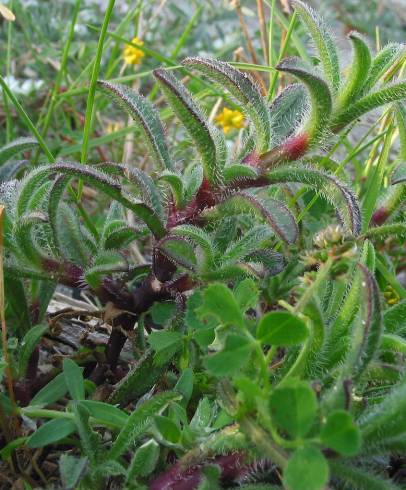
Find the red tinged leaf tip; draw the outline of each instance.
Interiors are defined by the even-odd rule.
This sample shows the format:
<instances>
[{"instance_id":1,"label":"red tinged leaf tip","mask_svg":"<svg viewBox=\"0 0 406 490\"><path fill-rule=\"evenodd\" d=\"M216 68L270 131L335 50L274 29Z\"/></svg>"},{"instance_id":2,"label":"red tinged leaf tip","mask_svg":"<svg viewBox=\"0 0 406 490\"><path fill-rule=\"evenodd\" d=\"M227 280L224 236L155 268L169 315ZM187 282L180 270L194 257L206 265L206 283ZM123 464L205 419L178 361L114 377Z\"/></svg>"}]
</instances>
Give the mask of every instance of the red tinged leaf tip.
<instances>
[{"instance_id":1,"label":"red tinged leaf tip","mask_svg":"<svg viewBox=\"0 0 406 490\"><path fill-rule=\"evenodd\" d=\"M183 209L177 210L176 206L172 203L167 222L167 230L186 222L191 223L196 219L205 208L214 206L217 202L215 190L212 187L208 179L204 178L200 187L194 199Z\"/></svg>"},{"instance_id":2,"label":"red tinged leaf tip","mask_svg":"<svg viewBox=\"0 0 406 490\"><path fill-rule=\"evenodd\" d=\"M81 287L83 284L83 269L75 264L67 262L65 263L61 263L51 258L42 260L42 266L44 270L58 277L58 280L65 285L72 287Z\"/></svg>"},{"instance_id":3,"label":"red tinged leaf tip","mask_svg":"<svg viewBox=\"0 0 406 490\"><path fill-rule=\"evenodd\" d=\"M204 178L196 196L196 201L200 210L215 205L216 201L214 193L210 183L208 179Z\"/></svg>"},{"instance_id":4,"label":"red tinged leaf tip","mask_svg":"<svg viewBox=\"0 0 406 490\"><path fill-rule=\"evenodd\" d=\"M260 156L255 150L250 153L244 158L243 163L249 166L253 167L257 167L259 164L261 160L260 161Z\"/></svg>"},{"instance_id":5,"label":"red tinged leaf tip","mask_svg":"<svg viewBox=\"0 0 406 490\"><path fill-rule=\"evenodd\" d=\"M270 168L280 163L284 162L295 161L304 156L309 147L310 140L308 133L300 133L302 134L295 135L289 138L279 146L263 154L259 157L260 161L260 166L264 168Z\"/></svg>"},{"instance_id":6,"label":"red tinged leaf tip","mask_svg":"<svg viewBox=\"0 0 406 490\"><path fill-rule=\"evenodd\" d=\"M292 161L297 160L304 155L308 148L309 142L309 138L307 134L303 133L290 138L284 143L282 144L281 151L287 160Z\"/></svg>"},{"instance_id":7,"label":"red tinged leaf tip","mask_svg":"<svg viewBox=\"0 0 406 490\"><path fill-rule=\"evenodd\" d=\"M386 208L382 207L378 209L374 212L374 213L371 220L373 224L378 226L383 224L388 218L390 213L389 212Z\"/></svg>"},{"instance_id":8,"label":"red tinged leaf tip","mask_svg":"<svg viewBox=\"0 0 406 490\"><path fill-rule=\"evenodd\" d=\"M162 474L149 485L149 490L193 490L197 489L202 480L203 474L202 470L205 465L186 467L182 467L181 463L178 462L167 471ZM239 477L242 469L245 458L243 453L236 452L228 455L219 456L211 460L205 462L206 464L217 465L221 473L221 480L224 482L230 482Z\"/></svg>"}]
</instances>

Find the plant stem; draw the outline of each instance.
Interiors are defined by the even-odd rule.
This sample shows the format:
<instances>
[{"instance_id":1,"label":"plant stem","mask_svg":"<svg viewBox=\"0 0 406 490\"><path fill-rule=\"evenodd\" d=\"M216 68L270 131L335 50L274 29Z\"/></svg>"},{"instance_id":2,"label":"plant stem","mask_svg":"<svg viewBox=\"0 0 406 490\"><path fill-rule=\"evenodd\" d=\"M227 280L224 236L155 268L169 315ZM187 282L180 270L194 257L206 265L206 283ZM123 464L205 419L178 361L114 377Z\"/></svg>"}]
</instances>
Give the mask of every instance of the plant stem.
<instances>
[{"instance_id":1,"label":"plant stem","mask_svg":"<svg viewBox=\"0 0 406 490\"><path fill-rule=\"evenodd\" d=\"M289 26L283 43L281 47L278 59L278 64L282 60L285 55L287 49L289 44L290 39L292 35L296 20L296 12L294 12L291 18ZM280 72L276 71L273 76L271 80L269 89L268 94L268 100L271 100L273 98L274 94L279 73Z\"/></svg>"},{"instance_id":2,"label":"plant stem","mask_svg":"<svg viewBox=\"0 0 406 490\"><path fill-rule=\"evenodd\" d=\"M305 307L319 288L323 281L326 279L333 264L333 260L330 256L325 264L320 268L313 284L307 289L293 310L297 313L304 309ZM311 331L308 338L301 348L301 350L294 363L283 378L280 383L284 383L289 378L300 375L305 365L306 361L311 349L313 337L313 331ZM312 323L308 321L308 325L312 325ZM310 330L314 327L310 326Z\"/></svg>"},{"instance_id":3,"label":"plant stem","mask_svg":"<svg viewBox=\"0 0 406 490\"><path fill-rule=\"evenodd\" d=\"M295 304L294 311L297 313L303 310L312 297L317 291L323 281L326 279L333 264L333 260L330 256L325 263L319 268L316 278L310 287L306 289L305 293L302 296L296 305Z\"/></svg>"},{"instance_id":4,"label":"plant stem","mask_svg":"<svg viewBox=\"0 0 406 490\"><path fill-rule=\"evenodd\" d=\"M55 419L64 419L75 420L75 415L73 412L45 409L34 407L24 407L19 409L20 414L34 419L38 418ZM114 422L109 422L92 417L90 417L89 422L93 425L99 425L108 426L113 429L120 429L122 428L121 424L118 424Z\"/></svg>"},{"instance_id":5,"label":"plant stem","mask_svg":"<svg viewBox=\"0 0 406 490\"><path fill-rule=\"evenodd\" d=\"M11 113L9 109L8 100L5 92L3 88L4 107L6 116L6 143L10 142L12 139L13 133ZM12 26L13 22L8 22L7 37L6 65L6 74L7 78L10 76L11 72L10 73L11 57L11 38ZM10 0L9 7L12 11L13 5L13 0Z\"/></svg>"},{"instance_id":6,"label":"plant stem","mask_svg":"<svg viewBox=\"0 0 406 490\"><path fill-rule=\"evenodd\" d=\"M0 84L6 94L13 104L21 118L33 135L37 140L41 148L44 152L47 157L49 162L54 163L55 159L41 135L25 111L8 86L6 82L2 76L0 76Z\"/></svg>"},{"instance_id":7,"label":"plant stem","mask_svg":"<svg viewBox=\"0 0 406 490\"><path fill-rule=\"evenodd\" d=\"M0 312L1 330L2 348L3 358L6 364L6 383L9 397L11 402L13 421L12 425L15 429L18 426L15 419L16 409L16 404L13 383L11 364L11 362L8 351L8 338L5 314L5 302L4 279L4 274L3 255L4 251L3 242L3 226L5 207L0 205Z\"/></svg>"},{"instance_id":8,"label":"plant stem","mask_svg":"<svg viewBox=\"0 0 406 490\"><path fill-rule=\"evenodd\" d=\"M390 129L386 135L382 151L380 153L374 170L372 173L372 168L368 175L366 186L367 191L366 192L363 203L363 213L362 232L366 232L373 214L380 191L382 186L384 174L389 156L390 149L392 145L392 138L394 131L391 123L389 123Z\"/></svg>"},{"instance_id":9,"label":"plant stem","mask_svg":"<svg viewBox=\"0 0 406 490\"><path fill-rule=\"evenodd\" d=\"M109 0L101 30L98 43L97 50L92 72L90 83L86 109L84 131L81 155L81 162L82 164L86 163L88 155L89 142L92 123L93 118L95 97L97 79L98 79L104 43L106 36L108 26L115 2L115 0Z\"/></svg>"},{"instance_id":10,"label":"plant stem","mask_svg":"<svg viewBox=\"0 0 406 490\"><path fill-rule=\"evenodd\" d=\"M262 450L273 462L283 469L286 465L287 461L287 457L283 451L275 445L271 439L269 434L262 429L256 422L249 417L244 417L244 419L239 421L239 424L241 428L249 437L258 449Z\"/></svg>"},{"instance_id":11,"label":"plant stem","mask_svg":"<svg viewBox=\"0 0 406 490\"><path fill-rule=\"evenodd\" d=\"M76 24L79 11L81 3L81 0L77 0L72 14L72 19L68 35L62 55L60 66L60 68L56 77L55 81L50 98L50 101L47 113L46 113L44 121L42 128L42 136L45 138L47 132L50 124L53 113L57 100L59 90L61 86L63 74L64 74L66 67L70 50L74 35L74 29ZM38 161L39 151L37 151L34 158L33 162L34 166Z\"/></svg>"}]
</instances>

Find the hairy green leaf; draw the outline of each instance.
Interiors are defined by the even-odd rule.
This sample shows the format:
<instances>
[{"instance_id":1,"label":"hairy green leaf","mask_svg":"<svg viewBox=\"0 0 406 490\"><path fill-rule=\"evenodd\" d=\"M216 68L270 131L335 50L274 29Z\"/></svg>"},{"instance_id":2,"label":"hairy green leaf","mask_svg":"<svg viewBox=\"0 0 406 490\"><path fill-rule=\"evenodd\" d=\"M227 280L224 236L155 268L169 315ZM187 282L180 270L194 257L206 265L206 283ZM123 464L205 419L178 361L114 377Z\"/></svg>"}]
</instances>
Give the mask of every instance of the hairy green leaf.
<instances>
[{"instance_id":1,"label":"hairy green leaf","mask_svg":"<svg viewBox=\"0 0 406 490\"><path fill-rule=\"evenodd\" d=\"M63 372L65 380L66 385L68 389L69 393L73 400L83 400L85 397L85 391L82 370L73 360L69 359L64 359L63 364Z\"/></svg>"},{"instance_id":2,"label":"hairy green leaf","mask_svg":"<svg viewBox=\"0 0 406 490\"><path fill-rule=\"evenodd\" d=\"M361 434L359 429L355 424L350 414L344 410L337 410L330 413L322 427L321 434L321 439L324 445L344 456L354 456L359 452L361 445Z\"/></svg>"},{"instance_id":3,"label":"hairy green leaf","mask_svg":"<svg viewBox=\"0 0 406 490\"><path fill-rule=\"evenodd\" d=\"M305 323L302 320L288 312L280 311L266 313L261 319L258 325L256 336L261 343L280 346L287 346L301 344L308 336L308 330Z\"/></svg>"},{"instance_id":4,"label":"hairy green leaf","mask_svg":"<svg viewBox=\"0 0 406 490\"><path fill-rule=\"evenodd\" d=\"M369 74L363 89L364 94L368 93L377 83L386 72L393 66L396 61L400 60L401 56L405 53L405 46L401 44L393 43L389 43L380 50L374 58L372 62Z\"/></svg>"},{"instance_id":5,"label":"hairy green leaf","mask_svg":"<svg viewBox=\"0 0 406 490\"><path fill-rule=\"evenodd\" d=\"M225 183L229 183L235 180L247 178L255 179L258 175L257 171L252 167L242 164L233 164L224 168L223 172L224 178Z\"/></svg>"},{"instance_id":6,"label":"hairy green leaf","mask_svg":"<svg viewBox=\"0 0 406 490\"><path fill-rule=\"evenodd\" d=\"M142 445L136 450L132 459L130 463L127 475L126 482L129 483L133 481L137 476L145 477L152 473L154 470L158 461L160 450L158 443L154 439L150 439Z\"/></svg>"},{"instance_id":7,"label":"hairy green leaf","mask_svg":"<svg viewBox=\"0 0 406 490\"><path fill-rule=\"evenodd\" d=\"M397 103L395 107L396 120L399 133L399 140L400 146L399 159L406 161L406 109L405 104Z\"/></svg>"},{"instance_id":8,"label":"hairy green leaf","mask_svg":"<svg viewBox=\"0 0 406 490\"><path fill-rule=\"evenodd\" d=\"M18 371L19 377L24 378L27 370L30 357L44 333L47 331L48 327L47 325L36 325L29 330L24 336L21 342L19 352L18 367Z\"/></svg>"},{"instance_id":9,"label":"hairy green leaf","mask_svg":"<svg viewBox=\"0 0 406 490\"><path fill-rule=\"evenodd\" d=\"M157 80L160 87L173 110L188 132L194 143L201 157L206 178L213 184L217 184L222 182L222 169L225 164L227 155L225 141L223 136L216 128L209 124L201 109L193 99L191 95L170 71L159 69L154 71L154 75Z\"/></svg>"},{"instance_id":10,"label":"hairy green leaf","mask_svg":"<svg viewBox=\"0 0 406 490\"><path fill-rule=\"evenodd\" d=\"M285 167L273 170L267 173L267 178L270 184L285 182L298 182L313 188L336 209L341 219L347 230L357 237L361 228L361 215L359 206L356 198L351 190L334 176L323 171L308 167Z\"/></svg>"},{"instance_id":11,"label":"hairy green leaf","mask_svg":"<svg viewBox=\"0 0 406 490\"><path fill-rule=\"evenodd\" d=\"M358 33L354 31L349 34L349 39L351 40L353 48L353 57L349 73L343 86L340 90L337 102L336 107L340 108L344 108L355 99L360 94L368 76L371 64L371 52L366 40Z\"/></svg>"},{"instance_id":12,"label":"hairy green leaf","mask_svg":"<svg viewBox=\"0 0 406 490\"><path fill-rule=\"evenodd\" d=\"M353 488L359 490L400 490L400 487L389 480L384 478L381 476L373 474L369 469L365 470L359 467L354 466L345 462L330 460L329 463L331 470L333 476L338 478L347 488Z\"/></svg>"},{"instance_id":13,"label":"hairy green leaf","mask_svg":"<svg viewBox=\"0 0 406 490\"><path fill-rule=\"evenodd\" d=\"M180 398L179 394L172 392L163 392L154 396L140 405L132 412L127 422L118 435L111 448L108 454L108 459L114 461L124 453L149 427L153 420L155 415L161 412L173 401Z\"/></svg>"},{"instance_id":14,"label":"hairy green leaf","mask_svg":"<svg viewBox=\"0 0 406 490\"><path fill-rule=\"evenodd\" d=\"M246 211L250 213L264 218L269 225L282 240L289 244L296 242L298 235L298 227L295 218L289 209L282 202L269 198L265 201L260 200L257 196L242 191L233 194L222 201L218 206L222 214L225 212L233 212L237 214Z\"/></svg>"},{"instance_id":15,"label":"hairy green leaf","mask_svg":"<svg viewBox=\"0 0 406 490\"><path fill-rule=\"evenodd\" d=\"M333 92L334 93L338 92L340 85L340 64L335 42L329 30L322 19L310 6L299 0L293 0L292 4L296 11L298 12L303 23L310 33L318 51L325 76L328 81Z\"/></svg>"},{"instance_id":16,"label":"hairy green leaf","mask_svg":"<svg viewBox=\"0 0 406 490\"><path fill-rule=\"evenodd\" d=\"M105 81L98 81L98 85L101 90L112 98L112 100L129 113L136 123L141 132L151 154L153 160L160 164L162 168L166 168L170 169L172 166L167 146L165 140L164 129L156 111L147 100L126 86L119 84L115 84Z\"/></svg>"},{"instance_id":17,"label":"hairy green leaf","mask_svg":"<svg viewBox=\"0 0 406 490\"><path fill-rule=\"evenodd\" d=\"M323 490L329 479L329 467L327 461L321 451L311 446L305 446L296 450L290 458L284 471L283 478L284 485L287 490Z\"/></svg>"},{"instance_id":18,"label":"hairy green leaf","mask_svg":"<svg viewBox=\"0 0 406 490\"><path fill-rule=\"evenodd\" d=\"M76 431L76 424L70 419L59 418L48 421L41 426L31 435L27 441L27 446L31 448L37 448L50 445L63 439Z\"/></svg>"},{"instance_id":19,"label":"hairy green leaf","mask_svg":"<svg viewBox=\"0 0 406 490\"><path fill-rule=\"evenodd\" d=\"M38 143L36 139L29 137L23 137L15 140L0 148L0 165L2 165L16 155L23 152L38 146Z\"/></svg>"},{"instance_id":20,"label":"hairy green leaf","mask_svg":"<svg viewBox=\"0 0 406 490\"><path fill-rule=\"evenodd\" d=\"M219 352L209 355L204 358L203 362L208 371L216 377L231 376L237 373L248 363L253 347L249 340L244 336L236 334L229 334L226 339L223 349Z\"/></svg>"},{"instance_id":21,"label":"hairy green leaf","mask_svg":"<svg viewBox=\"0 0 406 490\"><path fill-rule=\"evenodd\" d=\"M308 139L308 145L318 142L326 133L332 109L332 98L328 84L317 75L311 72L303 63L299 58L285 58L276 68L280 71L290 73L304 83L309 93L311 104L311 110L308 118L304 126L303 131Z\"/></svg>"},{"instance_id":22,"label":"hairy green leaf","mask_svg":"<svg viewBox=\"0 0 406 490\"><path fill-rule=\"evenodd\" d=\"M273 422L282 430L287 432L293 438L297 438L304 437L311 429L316 416L317 404L316 395L306 382L296 379L292 379L284 382L273 390L269 399L269 406Z\"/></svg>"},{"instance_id":23,"label":"hairy green leaf","mask_svg":"<svg viewBox=\"0 0 406 490\"><path fill-rule=\"evenodd\" d=\"M303 122L310 108L310 102L308 94L305 87L301 84L289 84L275 99L270 107L272 131L274 138L274 144L278 145L296 132Z\"/></svg>"},{"instance_id":24,"label":"hairy green leaf","mask_svg":"<svg viewBox=\"0 0 406 490\"><path fill-rule=\"evenodd\" d=\"M176 236L184 237L191 241L200 247L202 250L204 258L203 261L203 270L209 269L212 267L214 260L214 250L211 238L204 230L193 225L180 225L176 227L171 229L171 233Z\"/></svg>"},{"instance_id":25,"label":"hairy green leaf","mask_svg":"<svg viewBox=\"0 0 406 490\"><path fill-rule=\"evenodd\" d=\"M377 91L363 97L354 103L347 109L335 116L332 122L332 132L338 132L350 123L365 114L379 107L389 103L399 101L406 98L406 82L402 81L387 85Z\"/></svg>"},{"instance_id":26,"label":"hairy green leaf","mask_svg":"<svg viewBox=\"0 0 406 490\"><path fill-rule=\"evenodd\" d=\"M124 404L131 400L136 399L140 397L153 386L165 370L165 365L158 366L154 364L154 357L152 349L148 349L137 361L137 362L123 378L116 385L108 400L111 404Z\"/></svg>"},{"instance_id":27,"label":"hairy green leaf","mask_svg":"<svg viewBox=\"0 0 406 490\"><path fill-rule=\"evenodd\" d=\"M245 73L243 73L226 63L212 59L202 58L190 58L183 60L183 65L192 67L227 89L240 105L242 109L252 121L255 128L256 149L258 153L262 153L268 150L271 142L271 127L269 111L265 100L250 77Z\"/></svg>"}]
</instances>

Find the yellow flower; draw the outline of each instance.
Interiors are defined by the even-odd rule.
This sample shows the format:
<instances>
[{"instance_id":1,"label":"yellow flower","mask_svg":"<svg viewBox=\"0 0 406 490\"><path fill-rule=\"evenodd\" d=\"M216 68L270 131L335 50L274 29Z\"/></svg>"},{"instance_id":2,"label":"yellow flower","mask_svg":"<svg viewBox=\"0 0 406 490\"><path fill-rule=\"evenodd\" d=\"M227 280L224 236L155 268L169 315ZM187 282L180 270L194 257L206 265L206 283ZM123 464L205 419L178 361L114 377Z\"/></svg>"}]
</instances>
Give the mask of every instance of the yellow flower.
<instances>
[{"instance_id":1,"label":"yellow flower","mask_svg":"<svg viewBox=\"0 0 406 490\"><path fill-rule=\"evenodd\" d=\"M232 110L226 107L224 107L222 112L217 116L216 115L215 120L218 125L222 127L225 134L228 134L230 130L234 128L236 129L240 129L244 127L244 115L240 111L236 110Z\"/></svg>"},{"instance_id":2,"label":"yellow flower","mask_svg":"<svg viewBox=\"0 0 406 490\"><path fill-rule=\"evenodd\" d=\"M121 122L113 121L109 121L106 128L106 133L108 134L112 134L118 131L123 128L123 123Z\"/></svg>"},{"instance_id":3,"label":"yellow flower","mask_svg":"<svg viewBox=\"0 0 406 490\"><path fill-rule=\"evenodd\" d=\"M385 288L384 295L387 304L391 306L397 304L400 300L401 299L399 295L395 289L391 286L389 285Z\"/></svg>"},{"instance_id":4,"label":"yellow flower","mask_svg":"<svg viewBox=\"0 0 406 490\"><path fill-rule=\"evenodd\" d=\"M123 56L124 60L127 65L135 65L140 64L142 59L146 55L143 51L134 46L126 45L123 51ZM136 45L143 46L144 42L139 39L140 38L134 37L131 42Z\"/></svg>"}]
</instances>

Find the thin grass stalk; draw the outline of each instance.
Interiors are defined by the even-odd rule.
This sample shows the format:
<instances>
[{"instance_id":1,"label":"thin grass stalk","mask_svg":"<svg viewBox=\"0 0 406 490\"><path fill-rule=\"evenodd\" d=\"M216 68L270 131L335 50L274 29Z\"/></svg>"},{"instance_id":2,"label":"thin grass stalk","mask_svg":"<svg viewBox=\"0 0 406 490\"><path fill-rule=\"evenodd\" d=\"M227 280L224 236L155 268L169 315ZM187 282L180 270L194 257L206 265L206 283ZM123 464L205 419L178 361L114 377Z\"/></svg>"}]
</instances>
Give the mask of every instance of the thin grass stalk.
<instances>
[{"instance_id":1,"label":"thin grass stalk","mask_svg":"<svg viewBox=\"0 0 406 490\"><path fill-rule=\"evenodd\" d=\"M288 29L286 33L285 39L281 45L278 59L277 64L281 62L285 55L295 26L296 20L296 12L294 12L291 18ZM268 92L268 100L271 100L274 96L278 78L280 72L276 71L275 72L271 80L270 85Z\"/></svg>"},{"instance_id":2,"label":"thin grass stalk","mask_svg":"<svg viewBox=\"0 0 406 490\"><path fill-rule=\"evenodd\" d=\"M13 130L12 119L7 97L5 92L3 88L4 107L6 116L6 141L7 143L11 141L13 137ZM6 74L7 78L10 76L11 72L10 68L11 64L11 44L12 26L12 22L9 20L7 28L7 38L6 61ZM10 0L9 5L10 10L14 9L13 8L13 0Z\"/></svg>"},{"instance_id":3,"label":"thin grass stalk","mask_svg":"<svg viewBox=\"0 0 406 490\"><path fill-rule=\"evenodd\" d=\"M3 263L4 249L4 244L3 227L5 208L4 206L0 206L0 315L2 338L2 351L4 360L6 364L5 372L6 374L6 383L9 396L12 405L13 415L13 419L14 419L16 412L16 404L14 391L10 357L8 351L8 338L5 314L5 302L4 279L4 267ZM13 420L15 429L17 426Z\"/></svg>"},{"instance_id":4,"label":"thin grass stalk","mask_svg":"<svg viewBox=\"0 0 406 490\"><path fill-rule=\"evenodd\" d=\"M61 58L60 68L57 74L50 98L50 101L47 112L44 119L41 132L44 139L48 130L57 100L60 87L61 87L62 80L66 67L72 42L74 37L74 31L78 16L81 4L81 0L77 0L72 15L72 19L69 30L68 35ZM34 165L38 162L39 154L38 149L33 160ZM38 124L39 126L40 120Z\"/></svg>"},{"instance_id":5,"label":"thin grass stalk","mask_svg":"<svg viewBox=\"0 0 406 490\"><path fill-rule=\"evenodd\" d=\"M97 80L99 76L101 60L103 51L104 43L106 36L109 23L114 6L116 0L109 0L100 34L94 63L90 83L86 107L84 130L81 157L81 162L82 164L86 163L88 155L89 143L94 111L96 87ZM78 192L78 196L80 196L80 192Z\"/></svg>"},{"instance_id":6,"label":"thin grass stalk","mask_svg":"<svg viewBox=\"0 0 406 490\"><path fill-rule=\"evenodd\" d=\"M260 29L261 42L263 53L264 58L267 65L270 63L269 58L269 52L267 42L268 42L265 16L263 0L257 0L257 8L258 18Z\"/></svg>"}]
</instances>

